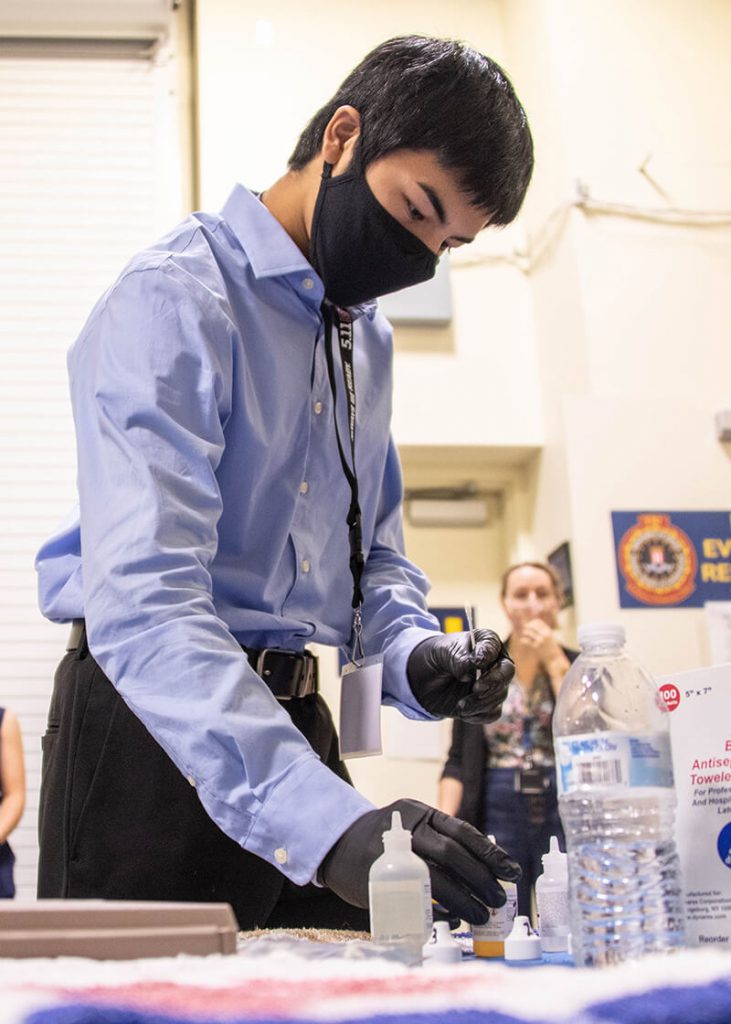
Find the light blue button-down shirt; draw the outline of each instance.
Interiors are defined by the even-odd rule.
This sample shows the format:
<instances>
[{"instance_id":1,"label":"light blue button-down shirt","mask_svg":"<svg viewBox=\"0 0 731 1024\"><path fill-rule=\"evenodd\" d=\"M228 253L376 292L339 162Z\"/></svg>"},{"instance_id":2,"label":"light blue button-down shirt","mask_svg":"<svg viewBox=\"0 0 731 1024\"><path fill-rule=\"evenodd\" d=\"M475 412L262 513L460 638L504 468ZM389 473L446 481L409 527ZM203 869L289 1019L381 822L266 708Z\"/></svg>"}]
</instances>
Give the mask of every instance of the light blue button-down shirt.
<instances>
[{"instance_id":1,"label":"light blue button-down shirt","mask_svg":"<svg viewBox=\"0 0 731 1024\"><path fill-rule=\"evenodd\" d=\"M55 622L85 617L90 651L124 698L183 773L192 779L206 811L228 835L300 884L312 880L322 858L346 828L373 805L325 767L250 666L240 646L302 649L308 641L340 647L350 640L352 592L346 514L351 495L338 458L323 343L322 282L290 237L254 195L238 186L219 215L194 214L154 246L135 257L96 306L68 358L76 432L80 509L44 544L37 558L41 610ZM400 468L390 435L392 341L386 320L371 305L355 322L354 362L357 393L357 465L367 561L363 581L364 649L384 656L384 702L397 705L407 717L430 718L411 694L406 677L406 657L418 642L439 628L426 609L426 577L402 555ZM342 384L337 400L341 437L348 438Z\"/></svg>"}]
</instances>

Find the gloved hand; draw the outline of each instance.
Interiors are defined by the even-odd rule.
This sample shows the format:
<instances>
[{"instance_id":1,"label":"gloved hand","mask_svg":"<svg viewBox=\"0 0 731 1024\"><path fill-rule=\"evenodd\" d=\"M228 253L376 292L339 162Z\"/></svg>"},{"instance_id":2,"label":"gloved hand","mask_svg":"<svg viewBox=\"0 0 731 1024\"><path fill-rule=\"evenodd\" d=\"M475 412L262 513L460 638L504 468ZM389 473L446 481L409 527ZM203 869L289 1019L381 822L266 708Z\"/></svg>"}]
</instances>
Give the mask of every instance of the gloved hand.
<instances>
[{"instance_id":1,"label":"gloved hand","mask_svg":"<svg viewBox=\"0 0 731 1024\"><path fill-rule=\"evenodd\" d=\"M489 723L498 719L515 670L514 665L497 633L487 629L475 629L472 634L468 632L437 634L419 643L410 654L407 664L407 676L412 691L417 699L428 712L445 717L458 718L471 723Z\"/></svg>"},{"instance_id":2,"label":"gloved hand","mask_svg":"<svg viewBox=\"0 0 731 1024\"><path fill-rule=\"evenodd\" d=\"M393 811L399 810L404 828L412 832L412 850L427 863L430 872L433 897L447 910L460 918L476 924L485 924L489 918L488 908L505 904L505 893L497 878L515 881L521 876L521 867L502 850L471 825L415 800L402 799L386 807L367 812L350 826L325 857L318 872L319 880L348 903L364 908L368 906L368 874L372 864L383 852L382 833L390 828Z\"/></svg>"}]
</instances>

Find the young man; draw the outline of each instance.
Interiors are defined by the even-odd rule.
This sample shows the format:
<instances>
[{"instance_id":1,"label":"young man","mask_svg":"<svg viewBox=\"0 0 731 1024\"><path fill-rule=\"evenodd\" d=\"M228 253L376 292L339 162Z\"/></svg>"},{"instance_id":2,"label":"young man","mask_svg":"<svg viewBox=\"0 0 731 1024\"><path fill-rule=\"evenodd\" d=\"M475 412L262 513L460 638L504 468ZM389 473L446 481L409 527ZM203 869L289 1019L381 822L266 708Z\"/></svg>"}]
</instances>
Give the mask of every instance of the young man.
<instances>
[{"instance_id":1,"label":"young man","mask_svg":"<svg viewBox=\"0 0 731 1024\"><path fill-rule=\"evenodd\" d=\"M368 871L395 808L431 869L434 896L454 914L478 922L505 899L496 878L515 878L518 866L471 827L411 799L377 810L349 785L332 722L317 690L316 664L304 645L311 641L382 656L383 699L414 719L456 716L475 722L496 719L514 669L494 632L443 636L426 608L427 580L402 554L400 471L390 435L391 333L373 301L377 296L432 277L440 253L516 216L532 171L532 145L525 115L503 73L493 62L458 43L411 36L386 42L363 60L301 136L286 174L259 196L237 186L220 215L196 214L131 262L94 309L68 360L77 437L80 513L38 553L41 605L49 619L73 622L69 649L58 670L45 741L40 820L39 896L229 901L242 925L365 926Z\"/></svg>"}]
</instances>

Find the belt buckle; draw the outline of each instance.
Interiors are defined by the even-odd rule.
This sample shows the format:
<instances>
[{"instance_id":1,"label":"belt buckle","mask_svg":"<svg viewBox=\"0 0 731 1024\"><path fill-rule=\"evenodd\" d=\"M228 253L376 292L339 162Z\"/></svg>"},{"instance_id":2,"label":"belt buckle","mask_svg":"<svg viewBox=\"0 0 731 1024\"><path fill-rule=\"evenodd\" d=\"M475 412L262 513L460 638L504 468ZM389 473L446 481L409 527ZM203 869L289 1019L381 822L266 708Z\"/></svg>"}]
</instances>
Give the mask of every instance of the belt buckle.
<instances>
[{"instance_id":1,"label":"belt buckle","mask_svg":"<svg viewBox=\"0 0 731 1024\"><path fill-rule=\"evenodd\" d=\"M304 650L298 657L298 673L294 684L295 696L302 697L309 695L313 692L313 683L315 672L316 661L313 655Z\"/></svg>"},{"instance_id":2,"label":"belt buckle","mask_svg":"<svg viewBox=\"0 0 731 1024\"><path fill-rule=\"evenodd\" d=\"M258 653L256 661L255 670L260 677L266 681L267 677L272 676L272 670L266 668L267 656L273 653L278 649L274 648L262 648Z\"/></svg>"},{"instance_id":3,"label":"belt buckle","mask_svg":"<svg viewBox=\"0 0 731 1024\"><path fill-rule=\"evenodd\" d=\"M291 667L291 676L289 684L290 692L285 694L275 692L276 698L281 701L288 700L307 695L310 691L314 670L314 658L306 654L281 650L277 648L263 648L258 653L255 670L261 677L266 682L272 674L272 670L266 668L267 655L280 655L289 659Z\"/></svg>"}]
</instances>

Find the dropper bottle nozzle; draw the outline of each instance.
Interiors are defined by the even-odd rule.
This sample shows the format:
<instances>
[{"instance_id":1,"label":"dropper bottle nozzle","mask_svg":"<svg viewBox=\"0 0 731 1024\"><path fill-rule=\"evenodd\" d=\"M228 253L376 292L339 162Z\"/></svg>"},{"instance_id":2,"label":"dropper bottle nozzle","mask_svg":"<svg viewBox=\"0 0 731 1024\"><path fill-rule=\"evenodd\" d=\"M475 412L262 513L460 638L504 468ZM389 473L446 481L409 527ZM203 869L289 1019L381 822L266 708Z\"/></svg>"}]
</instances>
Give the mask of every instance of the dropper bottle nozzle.
<instances>
[{"instance_id":1,"label":"dropper bottle nozzle","mask_svg":"<svg viewBox=\"0 0 731 1024\"><path fill-rule=\"evenodd\" d=\"M403 828L401 816L399 810L393 810L391 818L391 828L383 832L382 836L385 849L395 849L412 850L412 837L410 831Z\"/></svg>"}]
</instances>

